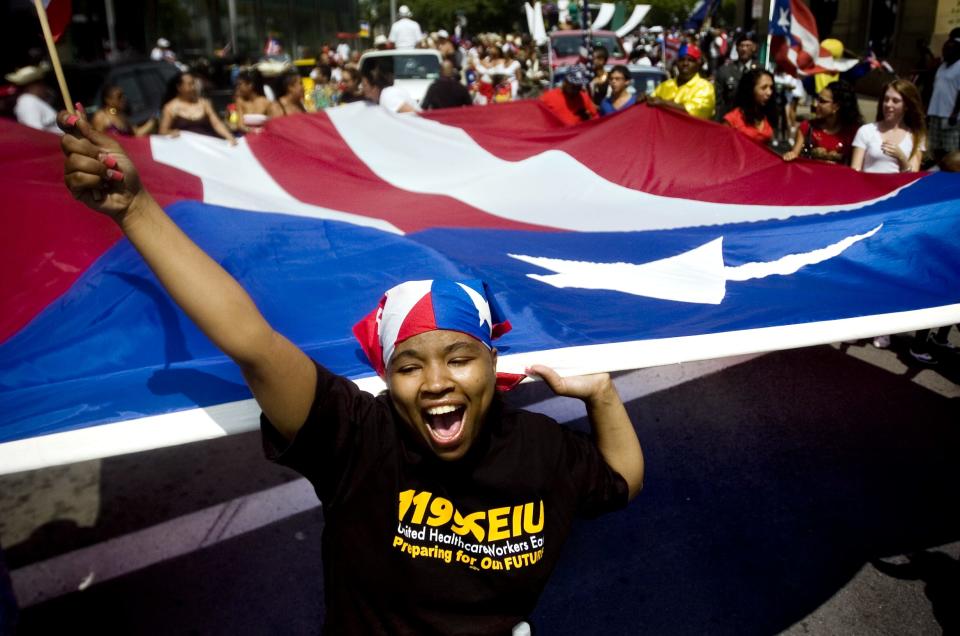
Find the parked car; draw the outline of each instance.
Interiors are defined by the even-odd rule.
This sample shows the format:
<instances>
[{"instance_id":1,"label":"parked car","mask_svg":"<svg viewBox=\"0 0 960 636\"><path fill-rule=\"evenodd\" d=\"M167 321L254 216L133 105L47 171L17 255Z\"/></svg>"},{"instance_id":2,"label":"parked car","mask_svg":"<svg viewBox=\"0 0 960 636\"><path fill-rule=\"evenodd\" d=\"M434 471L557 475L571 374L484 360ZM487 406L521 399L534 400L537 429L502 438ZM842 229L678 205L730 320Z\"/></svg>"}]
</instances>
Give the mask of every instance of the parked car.
<instances>
[{"instance_id":1,"label":"parked car","mask_svg":"<svg viewBox=\"0 0 960 636\"><path fill-rule=\"evenodd\" d=\"M424 96L430 84L439 77L442 58L438 51L430 49L414 49L410 50L388 50L367 52L360 57L359 66L362 74L372 65L383 65L392 66L395 85L403 89L419 104Z\"/></svg>"},{"instance_id":2,"label":"parked car","mask_svg":"<svg viewBox=\"0 0 960 636\"><path fill-rule=\"evenodd\" d=\"M550 46L548 55L550 67L555 71L560 68L567 67L580 62L580 51L584 46L584 37L587 32L580 30L563 30L550 33ZM627 64L628 58L621 39L612 31L595 30L591 32L592 43L593 47L603 46L609 52L608 65Z\"/></svg>"},{"instance_id":3,"label":"parked car","mask_svg":"<svg viewBox=\"0 0 960 636\"><path fill-rule=\"evenodd\" d=\"M657 86L669 77L666 71L660 67L644 65L628 64L627 67L631 75L632 82L627 90L632 93L652 95Z\"/></svg>"}]
</instances>

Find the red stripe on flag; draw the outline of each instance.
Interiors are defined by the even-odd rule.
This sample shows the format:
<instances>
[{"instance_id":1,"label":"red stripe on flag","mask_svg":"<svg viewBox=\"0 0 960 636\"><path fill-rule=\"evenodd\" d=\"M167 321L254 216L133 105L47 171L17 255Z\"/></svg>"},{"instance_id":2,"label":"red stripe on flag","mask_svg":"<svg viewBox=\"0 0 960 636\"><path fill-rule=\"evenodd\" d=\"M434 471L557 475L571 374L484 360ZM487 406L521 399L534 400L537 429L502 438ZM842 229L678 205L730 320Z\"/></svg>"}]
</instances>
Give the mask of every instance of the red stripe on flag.
<instances>
[{"instance_id":1,"label":"red stripe on flag","mask_svg":"<svg viewBox=\"0 0 960 636\"><path fill-rule=\"evenodd\" d=\"M0 234L0 337L0 344L24 326L72 285L92 263L121 238L121 233L113 221L88 209L71 197L63 182L63 156L60 150L58 136L0 118L0 144L4 149L0 162L0 189L4 194L3 230ZM125 148L138 167L143 181L163 206L182 199L202 199L202 190L199 180L178 170L151 161L148 139L123 140Z\"/></svg>"},{"instance_id":2,"label":"red stripe on flag","mask_svg":"<svg viewBox=\"0 0 960 636\"><path fill-rule=\"evenodd\" d=\"M784 163L779 156L724 125L696 119L668 109L639 106L613 116L587 122L574 127L541 126L541 105L531 100L489 107L482 113L470 108L431 112L427 117L465 130L481 147L504 160L519 161L549 150L562 150L608 181L630 188L662 196L720 203L801 206L840 205L875 199L919 178L918 174L888 175L880 179L854 174L849 168L814 162ZM566 184L558 183L556 192L543 195L561 197ZM505 135L502 126L511 127Z\"/></svg>"},{"instance_id":3,"label":"red stripe on flag","mask_svg":"<svg viewBox=\"0 0 960 636\"><path fill-rule=\"evenodd\" d=\"M340 211L386 220L405 232L412 232L434 227L461 227L553 230L543 227L496 217L448 196L416 193L394 187L379 177L349 149L330 120L323 113L311 116L293 116L271 120L266 131L258 135L247 135L247 142L256 158L284 190L300 201Z\"/></svg>"}]
</instances>

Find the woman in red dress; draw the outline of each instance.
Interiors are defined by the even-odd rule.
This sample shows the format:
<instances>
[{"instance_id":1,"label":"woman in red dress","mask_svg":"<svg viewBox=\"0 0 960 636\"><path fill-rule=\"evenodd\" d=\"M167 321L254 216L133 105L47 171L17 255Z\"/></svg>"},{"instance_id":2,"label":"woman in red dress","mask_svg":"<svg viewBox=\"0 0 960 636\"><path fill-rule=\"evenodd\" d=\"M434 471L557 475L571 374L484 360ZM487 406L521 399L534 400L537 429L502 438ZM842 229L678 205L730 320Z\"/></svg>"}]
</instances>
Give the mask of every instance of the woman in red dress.
<instances>
[{"instance_id":1,"label":"woman in red dress","mask_svg":"<svg viewBox=\"0 0 960 636\"><path fill-rule=\"evenodd\" d=\"M811 158L834 163L849 165L852 152L852 143L857 130L863 123L856 96L851 85L845 81L837 81L822 89L815 99L815 119L801 123L794 147L782 156L784 160L791 161L802 155Z\"/></svg>"},{"instance_id":2,"label":"woman in red dress","mask_svg":"<svg viewBox=\"0 0 960 636\"><path fill-rule=\"evenodd\" d=\"M741 78L735 98L736 107L725 115L723 119L724 123L758 143L768 144L773 136L773 128L770 122L775 120L774 103L772 99L774 84L773 76L769 72L758 68L747 72Z\"/></svg>"}]
</instances>

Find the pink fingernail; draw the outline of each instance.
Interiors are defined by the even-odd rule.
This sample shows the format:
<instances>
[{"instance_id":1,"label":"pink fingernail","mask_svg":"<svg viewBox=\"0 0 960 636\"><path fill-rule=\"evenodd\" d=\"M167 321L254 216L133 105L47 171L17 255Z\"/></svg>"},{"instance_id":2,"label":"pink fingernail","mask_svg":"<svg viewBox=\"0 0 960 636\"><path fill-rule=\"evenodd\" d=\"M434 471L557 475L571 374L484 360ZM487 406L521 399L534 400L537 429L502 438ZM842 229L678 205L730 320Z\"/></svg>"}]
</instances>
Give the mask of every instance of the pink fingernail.
<instances>
[{"instance_id":1,"label":"pink fingernail","mask_svg":"<svg viewBox=\"0 0 960 636\"><path fill-rule=\"evenodd\" d=\"M108 168L115 168L118 162L115 158L109 155L105 155L101 160L104 165Z\"/></svg>"},{"instance_id":2,"label":"pink fingernail","mask_svg":"<svg viewBox=\"0 0 960 636\"><path fill-rule=\"evenodd\" d=\"M85 110L83 106L80 102L76 102L74 105L75 110L79 112L84 112Z\"/></svg>"},{"instance_id":3,"label":"pink fingernail","mask_svg":"<svg viewBox=\"0 0 960 636\"><path fill-rule=\"evenodd\" d=\"M108 169L106 172L108 179L115 181L121 181L125 178L121 171L117 170Z\"/></svg>"},{"instance_id":4,"label":"pink fingernail","mask_svg":"<svg viewBox=\"0 0 960 636\"><path fill-rule=\"evenodd\" d=\"M71 115L67 117L65 121L67 125L72 126L73 126L79 121L79 117L76 115Z\"/></svg>"}]
</instances>

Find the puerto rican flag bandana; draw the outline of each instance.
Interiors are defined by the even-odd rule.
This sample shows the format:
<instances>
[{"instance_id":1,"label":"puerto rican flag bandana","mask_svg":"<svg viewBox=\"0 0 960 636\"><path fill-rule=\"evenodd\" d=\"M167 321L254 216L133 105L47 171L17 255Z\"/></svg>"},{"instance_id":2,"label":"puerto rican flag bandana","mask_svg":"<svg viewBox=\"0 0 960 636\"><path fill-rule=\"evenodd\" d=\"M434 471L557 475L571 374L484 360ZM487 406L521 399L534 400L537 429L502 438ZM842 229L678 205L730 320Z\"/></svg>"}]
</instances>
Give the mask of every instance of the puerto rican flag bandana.
<instances>
[{"instance_id":1,"label":"puerto rican flag bandana","mask_svg":"<svg viewBox=\"0 0 960 636\"><path fill-rule=\"evenodd\" d=\"M437 330L459 331L471 336L491 349L493 340L508 332L512 327L506 319L485 282L478 280L457 281L439 279L406 282L389 289L381 299L378 306L353 327L353 332L378 375L385 377L386 368L397 344L421 333ZM497 373L497 389L508 390L524 379L524 375Z\"/></svg>"}]
</instances>

